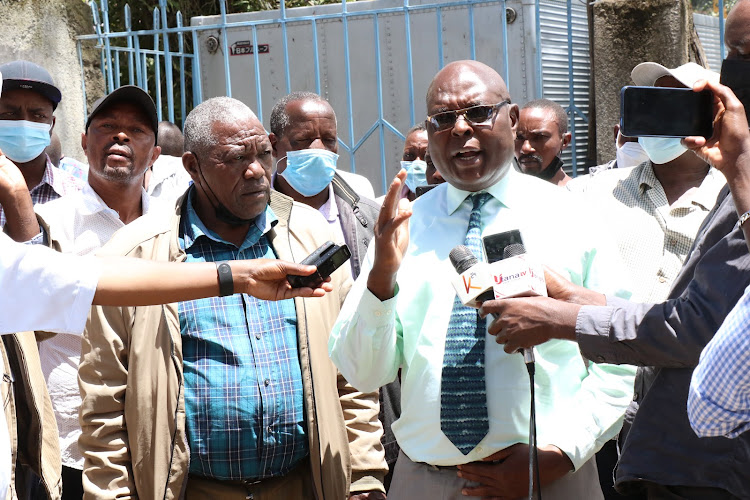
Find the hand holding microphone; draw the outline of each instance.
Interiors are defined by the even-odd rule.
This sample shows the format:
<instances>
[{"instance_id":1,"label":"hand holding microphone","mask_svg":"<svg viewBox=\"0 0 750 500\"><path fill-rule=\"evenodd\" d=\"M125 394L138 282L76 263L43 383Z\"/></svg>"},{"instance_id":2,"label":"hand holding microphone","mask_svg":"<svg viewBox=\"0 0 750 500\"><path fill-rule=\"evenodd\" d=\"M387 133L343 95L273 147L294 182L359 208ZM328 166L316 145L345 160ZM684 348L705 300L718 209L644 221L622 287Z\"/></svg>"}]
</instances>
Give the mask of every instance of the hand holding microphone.
<instances>
[{"instance_id":1,"label":"hand holding microphone","mask_svg":"<svg viewBox=\"0 0 750 500\"><path fill-rule=\"evenodd\" d=\"M465 305L479 308L483 302L496 299L500 290L500 297L523 295L531 293L537 294L532 288L540 286L536 283L532 287L532 281L538 282L538 276L532 277L532 272L528 265L523 262L510 262L501 266L479 262L475 255L465 245L459 245L452 250L449 257L458 274L453 283L460 300ZM518 349L524 355L524 362L528 364L534 362L533 349ZM523 247L518 245L509 251L516 253L524 253ZM499 316L491 312L495 324ZM543 287L543 273L541 277Z\"/></svg>"}]
</instances>

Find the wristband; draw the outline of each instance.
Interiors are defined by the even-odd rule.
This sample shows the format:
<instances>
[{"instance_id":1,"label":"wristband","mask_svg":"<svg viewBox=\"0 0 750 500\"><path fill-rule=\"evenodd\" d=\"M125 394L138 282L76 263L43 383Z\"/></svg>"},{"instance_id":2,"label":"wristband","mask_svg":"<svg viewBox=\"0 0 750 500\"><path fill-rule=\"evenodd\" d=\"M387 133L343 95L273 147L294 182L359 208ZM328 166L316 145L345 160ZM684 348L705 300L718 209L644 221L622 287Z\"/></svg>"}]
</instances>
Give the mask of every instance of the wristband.
<instances>
[{"instance_id":1,"label":"wristband","mask_svg":"<svg viewBox=\"0 0 750 500\"><path fill-rule=\"evenodd\" d=\"M750 211L747 211L740 216L738 221L737 224L737 228L741 228L745 222L749 219L750 219Z\"/></svg>"},{"instance_id":2,"label":"wristband","mask_svg":"<svg viewBox=\"0 0 750 500\"><path fill-rule=\"evenodd\" d=\"M231 268L226 261L216 262L219 285L219 296L223 297L235 294L234 293L234 286Z\"/></svg>"}]
</instances>

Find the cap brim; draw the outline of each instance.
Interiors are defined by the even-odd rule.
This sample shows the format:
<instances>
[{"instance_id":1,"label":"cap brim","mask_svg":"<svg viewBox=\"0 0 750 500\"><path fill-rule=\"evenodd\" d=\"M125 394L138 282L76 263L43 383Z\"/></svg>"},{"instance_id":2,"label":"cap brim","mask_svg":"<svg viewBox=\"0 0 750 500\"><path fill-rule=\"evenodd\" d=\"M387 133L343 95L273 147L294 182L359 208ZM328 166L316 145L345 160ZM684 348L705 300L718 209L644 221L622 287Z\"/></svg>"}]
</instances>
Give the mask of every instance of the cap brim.
<instances>
[{"instance_id":1,"label":"cap brim","mask_svg":"<svg viewBox=\"0 0 750 500\"><path fill-rule=\"evenodd\" d=\"M42 82L34 80L10 79L6 79L2 81L2 88L4 91L20 89L33 91L45 97L51 101L55 107L58 105L61 100L61 92L55 86Z\"/></svg>"},{"instance_id":2,"label":"cap brim","mask_svg":"<svg viewBox=\"0 0 750 500\"><path fill-rule=\"evenodd\" d=\"M128 102L138 105L146 114L150 120L155 137L155 143L158 135L158 118L155 104L152 98L140 87L127 85L127 86L120 87L109 94L96 101L86 121L86 129L87 131L92 120L100 111L117 102Z\"/></svg>"},{"instance_id":3,"label":"cap brim","mask_svg":"<svg viewBox=\"0 0 750 500\"><path fill-rule=\"evenodd\" d=\"M663 76L672 75L671 71L663 65L653 62L645 62L637 65L631 72L631 77L634 83L639 86L653 86L656 81Z\"/></svg>"}]
</instances>

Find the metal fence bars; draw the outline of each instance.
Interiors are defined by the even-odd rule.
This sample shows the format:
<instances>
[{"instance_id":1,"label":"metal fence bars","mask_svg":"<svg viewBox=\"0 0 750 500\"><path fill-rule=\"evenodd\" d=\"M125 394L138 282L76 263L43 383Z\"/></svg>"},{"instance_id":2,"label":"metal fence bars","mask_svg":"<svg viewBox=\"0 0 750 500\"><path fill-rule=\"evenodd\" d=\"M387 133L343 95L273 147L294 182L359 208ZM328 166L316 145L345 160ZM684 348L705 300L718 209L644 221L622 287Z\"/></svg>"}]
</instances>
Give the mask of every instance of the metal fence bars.
<instances>
[{"instance_id":1,"label":"metal fence bars","mask_svg":"<svg viewBox=\"0 0 750 500\"><path fill-rule=\"evenodd\" d=\"M426 116L424 98L429 81L448 61L473 58L494 67L504 78L514 101L520 104L544 96L557 102L567 109L573 140L562 158L572 175L585 171L589 104L588 88L590 69L586 4L579 0L373 0L287 9L282 0L279 10L228 15L225 0L220 0L220 15L194 18L185 27L181 13L174 15L174 26L169 26L166 0L153 9L153 29L133 31L129 7L124 8L124 31L111 31L107 0L89 2L94 17L94 34L77 37L79 57L83 74L82 44L97 44L107 92L125 83L144 87L155 99L160 117L181 125L188 111L208 97L228 95L247 103L266 126L274 102L291 91L312 90L328 98L337 114L340 152L339 168L368 176L376 191L383 193L399 166L405 131Z\"/></svg>"}]
</instances>

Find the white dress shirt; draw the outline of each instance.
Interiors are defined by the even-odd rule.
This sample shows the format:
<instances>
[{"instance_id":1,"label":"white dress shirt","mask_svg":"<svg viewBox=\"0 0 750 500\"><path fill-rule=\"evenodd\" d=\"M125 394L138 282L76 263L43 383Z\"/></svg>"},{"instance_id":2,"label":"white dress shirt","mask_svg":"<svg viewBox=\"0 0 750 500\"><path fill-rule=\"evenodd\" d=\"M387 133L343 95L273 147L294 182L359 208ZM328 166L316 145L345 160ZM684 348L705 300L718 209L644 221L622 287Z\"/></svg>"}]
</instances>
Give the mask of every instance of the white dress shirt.
<instances>
[{"instance_id":1,"label":"white dress shirt","mask_svg":"<svg viewBox=\"0 0 750 500\"><path fill-rule=\"evenodd\" d=\"M43 247L16 243L5 234L0 232L0 311L0 334L40 329L45 331L74 333L79 336L84 328L94 295L101 270L99 262L93 258L80 258L55 252ZM4 411L0 411L0 498L4 498L9 486L11 465L10 443ZM0 358L0 373L5 373L2 356Z\"/></svg>"},{"instance_id":2,"label":"white dress shirt","mask_svg":"<svg viewBox=\"0 0 750 500\"><path fill-rule=\"evenodd\" d=\"M77 378L81 344L80 335L58 334L39 343L41 364L54 410L60 435L60 444L63 465L78 469L83 469L83 459L77 444L80 428L78 414L81 403ZM60 245L60 252L81 255L92 254L105 244L117 230L125 226L116 211L109 207L87 183L81 192L61 198L52 202L36 207L37 212L50 228L49 237ZM142 206L144 214L148 212L152 205L159 206L142 190Z\"/></svg>"},{"instance_id":3,"label":"white dress shirt","mask_svg":"<svg viewBox=\"0 0 750 500\"><path fill-rule=\"evenodd\" d=\"M371 391L394 380L401 368L402 414L392 427L403 452L413 461L439 465L454 465L480 460L517 442L528 442L529 408L529 381L521 355L505 353L490 335L486 335L485 358L490 433L465 457L444 435L440 426L440 387L446 331L450 320L455 292L449 280L456 274L447 256L453 247L464 243L471 207L468 193L445 183L416 199L409 225L409 247L398 271L396 296L381 303L366 287L375 247L371 244L360 275L347 298L329 339L330 356L347 380L360 390ZM572 281L597 290L629 295L620 289L623 283L616 251L579 208L574 197L565 190L510 168L502 180L485 191L493 196L482 208L482 236L519 228L528 252ZM552 444L564 451L577 469L620 430L625 409L632 398L635 367L586 363L574 342L549 341L536 349L536 408L539 446Z\"/></svg>"}]
</instances>

